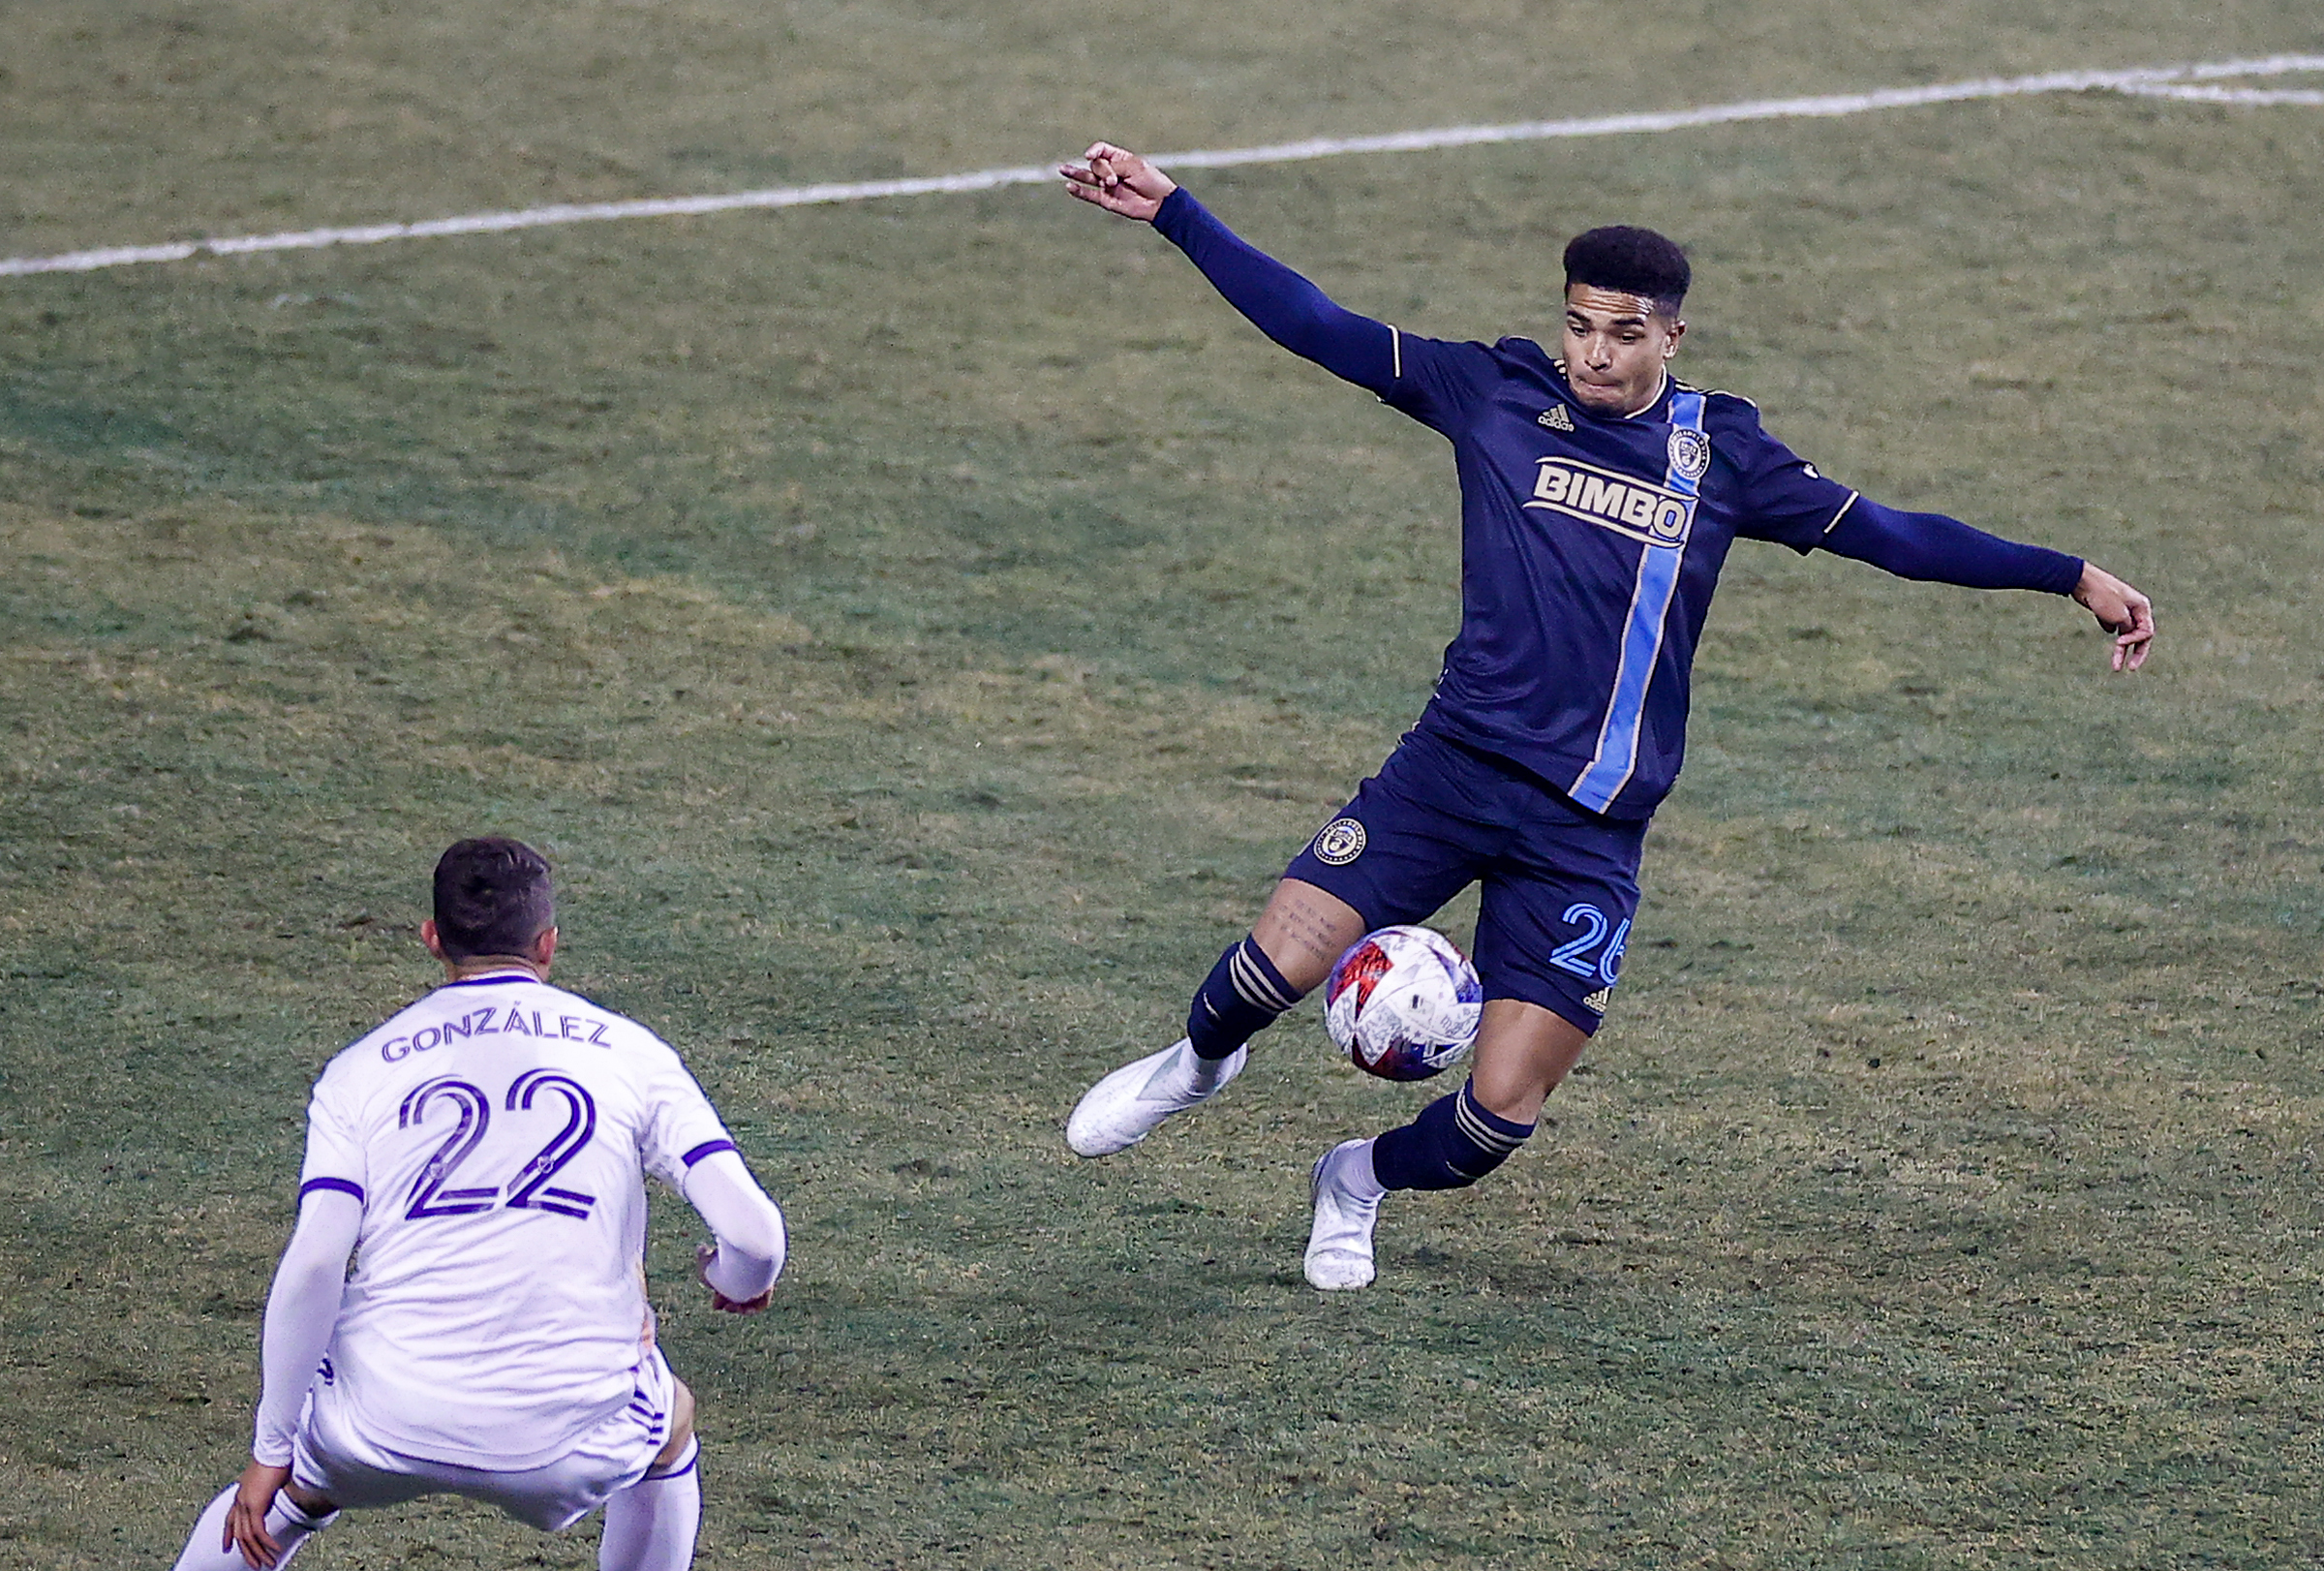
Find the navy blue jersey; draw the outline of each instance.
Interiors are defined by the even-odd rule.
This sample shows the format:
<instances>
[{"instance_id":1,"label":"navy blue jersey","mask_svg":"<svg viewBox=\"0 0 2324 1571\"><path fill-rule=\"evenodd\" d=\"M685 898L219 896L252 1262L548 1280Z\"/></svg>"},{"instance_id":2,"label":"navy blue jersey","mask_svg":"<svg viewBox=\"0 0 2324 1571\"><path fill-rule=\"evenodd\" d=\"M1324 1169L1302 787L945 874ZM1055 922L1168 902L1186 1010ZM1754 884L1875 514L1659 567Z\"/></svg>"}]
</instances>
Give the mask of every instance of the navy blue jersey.
<instances>
[{"instance_id":1,"label":"navy blue jersey","mask_svg":"<svg viewBox=\"0 0 2324 1571\"><path fill-rule=\"evenodd\" d=\"M1819 475L1763 430L1748 401L1669 382L1655 404L1628 418L1595 415L1572 396L1560 366L1533 341L1508 338L1493 346L1424 339L1391 330L1391 375L1383 398L1452 440L1463 502L1462 622L1421 726L1488 749L1544 778L1590 810L1623 817L1645 817L1673 785L1682 759L1692 662L1720 570L1736 536L1774 540L1805 552L1819 543L1856 499L1854 492Z\"/></svg>"},{"instance_id":2,"label":"navy blue jersey","mask_svg":"<svg viewBox=\"0 0 2324 1571\"><path fill-rule=\"evenodd\" d=\"M1421 725L1516 763L1591 811L1619 818L1646 818L1668 791L1681 767L1693 656L1722 566L1736 537L1854 556L1907 575L1973 585L2068 592L2082 575L2079 559L1993 538L1942 515L1895 512L1824 477L1763 430L1749 400L1668 382L1653 405L1626 418L1594 415L1572 395L1561 365L1533 341L1509 337L1492 346L1422 338L1335 306L1308 282L1238 239L1180 188L1154 221L1262 330L1451 440L1463 502L1462 621Z\"/></svg>"}]
</instances>

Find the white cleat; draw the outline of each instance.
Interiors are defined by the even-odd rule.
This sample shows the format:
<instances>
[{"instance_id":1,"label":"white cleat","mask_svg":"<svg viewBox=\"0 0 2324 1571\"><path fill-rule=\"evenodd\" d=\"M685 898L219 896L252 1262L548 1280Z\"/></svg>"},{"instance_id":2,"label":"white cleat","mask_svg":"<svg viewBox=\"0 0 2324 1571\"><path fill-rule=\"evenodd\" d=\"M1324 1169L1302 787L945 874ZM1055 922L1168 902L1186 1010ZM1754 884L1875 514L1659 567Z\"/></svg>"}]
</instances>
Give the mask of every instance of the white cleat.
<instances>
[{"instance_id":1,"label":"white cleat","mask_svg":"<svg viewBox=\"0 0 2324 1571\"><path fill-rule=\"evenodd\" d=\"M1142 1141L1169 1116L1199 1104L1235 1078L1248 1060L1247 1046L1219 1061L1200 1061L1187 1038L1172 1046L1119 1067L1096 1083L1081 1098L1066 1124L1067 1145L1080 1156L1094 1157L1116 1154Z\"/></svg>"},{"instance_id":2,"label":"white cleat","mask_svg":"<svg viewBox=\"0 0 2324 1571\"><path fill-rule=\"evenodd\" d=\"M1343 1141L1317 1160L1311 1184L1314 1217L1304 1260L1305 1278L1316 1289L1330 1291L1360 1289L1373 1281L1376 1274L1373 1235L1383 1193L1371 1169L1370 1139Z\"/></svg>"}]
</instances>

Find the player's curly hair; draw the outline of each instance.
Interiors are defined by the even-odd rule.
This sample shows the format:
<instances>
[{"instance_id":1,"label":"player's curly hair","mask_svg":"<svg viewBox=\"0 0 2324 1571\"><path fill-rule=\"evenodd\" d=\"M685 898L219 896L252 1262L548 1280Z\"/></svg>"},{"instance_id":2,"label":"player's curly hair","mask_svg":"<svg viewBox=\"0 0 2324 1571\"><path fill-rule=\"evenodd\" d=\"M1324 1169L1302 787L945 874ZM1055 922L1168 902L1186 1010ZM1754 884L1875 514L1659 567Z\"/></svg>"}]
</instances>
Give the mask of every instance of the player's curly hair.
<instances>
[{"instance_id":1,"label":"player's curly hair","mask_svg":"<svg viewBox=\"0 0 2324 1571\"><path fill-rule=\"evenodd\" d=\"M457 962L478 956L524 956L555 920L550 869L540 854L522 843L503 836L462 840L444 851L434 871L433 903L439 940L447 957Z\"/></svg>"},{"instance_id":2,"label":"player's curly hair","mask_svg":"<svg viewBox=\"0 0 2324 1571\"><path fill-rule=\"evenodd\" d=\"M1574 237L1563 253L1567 286L1577 284L1644 296L1666 315L1676 317L1691 283L1691 267L1681 247L1653 230L1629 226L1611 226L1593 229Z\"/></svg>"}]
</instances>

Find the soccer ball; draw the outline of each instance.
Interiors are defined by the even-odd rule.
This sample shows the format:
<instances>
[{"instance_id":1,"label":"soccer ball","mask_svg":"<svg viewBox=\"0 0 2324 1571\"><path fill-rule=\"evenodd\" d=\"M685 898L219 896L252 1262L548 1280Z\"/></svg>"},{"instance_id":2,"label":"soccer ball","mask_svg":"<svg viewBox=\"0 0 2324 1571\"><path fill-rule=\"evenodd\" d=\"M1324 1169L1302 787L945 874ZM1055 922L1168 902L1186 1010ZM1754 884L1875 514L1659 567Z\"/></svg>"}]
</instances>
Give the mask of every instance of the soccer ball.
<instances>
[{"instance_id":1,"label":"soccer ball","mask_svg":"<svg viewBox=\"0 0 2324 1571\"><path fill-rule=\"evenodd\" d=\"M1326 985L1325 1022L1331 1038L1358 1067L1388 1080L1410 1081L1432 1077L1465 1057L1473 1046L1482 1011L1482 985L1473 966L1457 947L1440 934L1420 926L1391 926L1369 933L1338 959Z\"/></svg>"}]
</instances>

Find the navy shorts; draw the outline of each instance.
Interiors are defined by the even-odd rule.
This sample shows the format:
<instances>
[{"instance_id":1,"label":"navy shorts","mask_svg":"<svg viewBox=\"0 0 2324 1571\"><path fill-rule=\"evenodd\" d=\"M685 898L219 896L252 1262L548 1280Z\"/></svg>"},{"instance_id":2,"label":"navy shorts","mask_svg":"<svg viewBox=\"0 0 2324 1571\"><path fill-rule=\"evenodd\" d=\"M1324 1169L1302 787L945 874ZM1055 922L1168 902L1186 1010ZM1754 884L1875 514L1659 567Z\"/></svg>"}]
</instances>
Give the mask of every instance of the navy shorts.
<instances>
[{"instance_id":1,"label":"navy shorts","mask_svg":"<svg viewBox=\"0 0 2324 1571\"><path fill-rule=\"evenodd\" d=\"M1514 999L1547 1008L1586 1032L1596 1030L1617 981L1637 901L1636 877L1647 824L1595 816L1515 764L1416 730L1292 862L1284 875L1320 887L1357 909L1369 929L1424 920L1474 880L1483 884L1473 953L1486 999Z\"/></svg>"}]
</instances>

